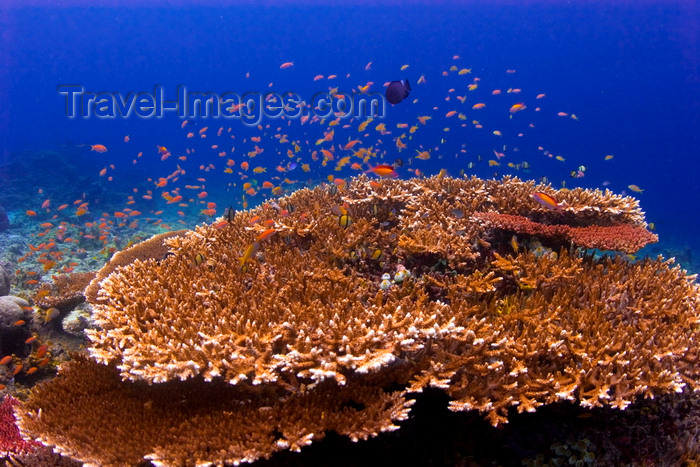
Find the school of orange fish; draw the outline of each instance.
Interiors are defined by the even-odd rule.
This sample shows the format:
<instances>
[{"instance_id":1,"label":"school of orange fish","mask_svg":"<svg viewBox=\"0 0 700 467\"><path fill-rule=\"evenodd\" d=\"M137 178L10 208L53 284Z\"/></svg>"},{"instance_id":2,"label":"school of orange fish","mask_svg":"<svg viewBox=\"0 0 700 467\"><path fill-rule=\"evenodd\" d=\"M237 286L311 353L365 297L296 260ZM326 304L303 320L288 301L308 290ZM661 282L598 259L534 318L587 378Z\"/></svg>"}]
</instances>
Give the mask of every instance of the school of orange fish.
<instances>
[{"instance_id":1,"label":"school of orange fish","mask_svg":"<svg viewBox=\"0 0 700 467\"><path fill-rule=\"evenodd\" d=\"M363 172L382 177L417 177L438 172L435 159L457 158L449 163L467 173L480 167L506 171L530 171L532 164L564 163L566 159L547 150L544 144L522 151L517 144L541 114L576 122L578 115L548 108L546 96L542 91L516 87L516 70L506 70L500 82L514 85L498 88L489 85L473 74L472 69L457 65L463 60L454 55L452 65L432 76L420 75L411 97L394 107L388 105L387 119L367 118L360 120L337 114L327 120L311 115L295 119L281 117L250 128L235 122L230 125L211 125L212 119L180 121L180 134L174 131L173 141L138 141L126 135L119 144L104 145L94 141L89 146L103 167L96 175L103 183L122 182L116 164L138 165L141 161L159 159L160 172L139 182L125 198L123 206L109 211L93 208L90 199L44 199L42 189L38 190L37 205L28 207L25 215L38 221L27 252L17 260L16 275L29 289L56 274L94 268L85 266L81 260L88 257L105 262L113 252L150 235L175 228L191 227L198 222L212 221L229 206L245 209L300 187L328 183L342 189L348 177ZM373 76L372 62L359 72L360 80L350 75L318 74L310 80L337 100L344 97L340 90L343 85L358 94L383 93L383 87L368 79ZM444 88L446 93L441 101L427 103L421 93L422 86L432 95ZM480 117L493 108L501 117L489 122ZM294 73L294 62L285 62L279 67L284 73ZM406 74L409 64L396 69L396 75ZM274 225L268 225L269 229L259 241L274 233ZM406 116L406 120L392 123L398 115ZM631 191L642 192L641 188L630 184ZM576 176L583 176L584 166L580 166ZM209 192L217 193L215 202L210 197ZM519 155L527 152L530 162Z\"/></svg>"}]
</instances>

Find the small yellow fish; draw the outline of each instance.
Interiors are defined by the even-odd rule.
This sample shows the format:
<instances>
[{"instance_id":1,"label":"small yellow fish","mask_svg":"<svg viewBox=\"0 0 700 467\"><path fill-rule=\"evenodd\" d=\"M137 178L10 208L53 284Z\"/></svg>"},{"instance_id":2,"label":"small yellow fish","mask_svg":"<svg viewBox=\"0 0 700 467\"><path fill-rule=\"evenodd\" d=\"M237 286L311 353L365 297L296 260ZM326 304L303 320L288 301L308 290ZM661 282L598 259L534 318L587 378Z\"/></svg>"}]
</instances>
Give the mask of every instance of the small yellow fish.
<instances>
[{"instance_id":1,"label":"small yellow fish","mask_svg":"<svg viewBox=\"0 0 700 467\"><path fill-rule=\"evenodd\" d=\"M645 190L634 184L631 184L627 187L632 191L637 193L641 193Z\"/></svg>"},{"instance_id":2,"label":"small yellow fish","mask_svg":"<svg viewBox=\"0 0 700 467\"><path fill-rule=\"evenodd\" d=\"M519 249L519 244L516 235L513 235L510 241L510 245L514 252L517 254Z\"/></svg>"},{"instance_id":3,"label":"small yellow fish","mask_svg":"<svg viewBox=\"0 0 700 467\"><path fill-rule=\"evenodd\" d=\"M339 225L344 228L346 228L352 224L352 218L346 213L344 214L339 215Z\"/></svg>"},{"instance_id":4,"label":"small yellow fish","mask_svg":"<svg viewBox=\"0 0 700 467\"><path fill-rule=\"evenodd\" d=\"M205 262L206 260L205 256L203 254L199 253L197 253L194 258L194 261L197 266L198 266Z\"/></svg>"},{"instance_id":5,"label":"small yellow fish","mask_svg":"<svg viewBox=\"0 0 700 467\"><path fill-rule=\"evenodd\" d=\"M45 320L45 324L57 317L60 313L60 312L57 308L53 307L52 307L46 310Z\"/></svg>"},{"instance_id":6,"label":"small yellow fish","mask_svg":"<svg viewBox=\"0 0 700 467\"><path fill-rule=\"evenodd\" d=\"M604 158L605 161L608 161L613 159L614 157L614 155L606 155Z\"/></svg>"},{"instance_id":7,"label":"small yellow fish","mask_svg":"<svg viewBox=\"0 0 700 467\"><path fill-rule=\"evenodd\" d=\"M416 151L418 154L414 157L422 160L426 160L430 159L430 153L428 150L422 151L416 150Z\"/></svg>"},{"instance_id":8,"label":"small yellow fish","mask_svg":"<svg viewBox=\"0 0 700 467\"><path fill-rule=\"evenodd\" d=\"M360 131L360 132L364 131L369 124L370 123L371 123L373 119L370 118L370 119L364 121L360 123L360 124L358 127L358 131Z\"/></svg>"},{"instance_id":9,"label":"small yellow fish","mask_svg":"<svg viewBox=\"0 0 700 467\"><path fill-rule=\"evenodd\" d=\"M266 172L266 168L259 166L257 168L256 166L253 170L254 173L262 173Z\"/></svg>"},{"instance_id":10,"label":"small yellow fish","mask_svg":"<svg viewBox=\"0 0 700 467\"><path fill-rule=\"evenodd\" d=\"M256 255L260 245L256 241L247 247L242 257L239 258L240 265L242 269L246 266L246 262L247 262ZM245 272L247 271L242 271Z\"/></svg>"}]
</instances>

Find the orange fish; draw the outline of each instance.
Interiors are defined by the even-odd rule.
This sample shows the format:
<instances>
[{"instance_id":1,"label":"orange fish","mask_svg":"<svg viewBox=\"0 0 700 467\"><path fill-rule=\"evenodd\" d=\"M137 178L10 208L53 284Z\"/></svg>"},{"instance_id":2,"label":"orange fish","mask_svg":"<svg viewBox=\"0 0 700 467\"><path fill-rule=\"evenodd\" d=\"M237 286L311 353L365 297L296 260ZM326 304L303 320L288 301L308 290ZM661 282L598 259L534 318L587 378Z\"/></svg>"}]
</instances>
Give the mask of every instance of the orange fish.
<instances>
[{"instance_id":1,"label":"orange fish","mask_svg":"<svg viewBox=\"0 0 700 467\"><path fill-rule=\"evenodd\" d=\"M363 173L374 173L374 174L384 178L390 177L391 178L398 178L398 173L394 169L392 165L385 164L376 165Z\"/></svg>"},{"instance_id":2,"label":"orange fish","mask_svg":"<svg viewBox=\"0 0 700 467\"><path fill-rule=\"evenodd\" d=\"M5 365L9 364L12 360L12 356L8 355L9 356L6 356L1 359L0 360L0 365Z\"/></svg>"},{"instance_id":3,"label":"orange fish","mask_svg":"<svg viewBox=\"0 0 700 467\"><path fill-rule=\"evenodd\" d=\"M258 242L262 241L272 236L276 231L273 227L262 232L256 239L257 243Z\"/></svg>"},{"instance_id":4,"label":"orange fish","mask_svg":"<svg viewBox=\"0 0 700 467\"><path fill-rule=\"evenodd\" d=\"M35 211L31 210L27 210L26 213L27 216L29 216L33 217L37 215L37 213Z\"/></svg>"},{"instance_id":5,"label":"orange fish","mask_svg":"<svg viewBox=\"0 0 700 467\"><path fill-rule=\"evenodd\" d=\"M557 210L561 210L562 206L551 196L545 193L541 192L533 192L531 195L537 202L549 209Z\"/></svg>"},{"instance_id":6,"label":"orange fish","mask_svg":"<svg viewBox=\"0 0 700 467\"><path fill-rule=\"evenodd\" d=\"M358 142L359 144L359 140L351 140L353 141L349 141L343 148L345 150L351 150Z\"/></svg>"},{"instance_id":7,"label":"orange fish","mask_svg":"<svg viewBox=\"0 0 700 467\"><path fill-rule=\"evenodd\" d=\"M294 66L294 62L285 62L281 64L280 67L282 69L290 68L290 67Z\"/></svg>"},{"instance_id":8,"label":"orange fish","mask_svg":"<svg viewBox=\"0 0 700 467\"><path fill-rule=\"evenodd\" d=\"M47 353L48 349L48 345L46 344L42 344L37 350L36 358L41 358Z\"/></svg>"},{"instance_id":9,"label":"orange fish","mask_svg":"<svg viewBox=\"0 0 700 467\"><path fill-rule=\"evenodd\" d=\"M526 108L525 104L521 103L517 103L513 105L512 105L509 110L510 113L513 114Z\"/></svg>"},{"instance_id":10,"label":"orange fish","mask_svg":"<svg viewBox=\"0 0 700 467\"><path fill-rule=\"evenodd\" d=\"M108 149L103 145L99 144L95 144L97 145L91 145L91 151L95 151L101 153L107 152Z\"/></svg>"}]
</instances>

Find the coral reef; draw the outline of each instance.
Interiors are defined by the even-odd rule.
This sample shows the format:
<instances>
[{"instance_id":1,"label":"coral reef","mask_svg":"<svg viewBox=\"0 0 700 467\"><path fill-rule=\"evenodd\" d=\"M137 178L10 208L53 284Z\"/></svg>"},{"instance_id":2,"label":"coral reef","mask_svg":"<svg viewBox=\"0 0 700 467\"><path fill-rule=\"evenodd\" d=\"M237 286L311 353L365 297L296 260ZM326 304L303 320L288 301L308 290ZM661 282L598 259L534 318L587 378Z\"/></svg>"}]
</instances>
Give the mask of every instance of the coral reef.
<instances>
[{"instance_id":1,"label":"coral reef","mask_svg":"<svg viewBox=\"0 0 700 467\"><path fill-rule=\"evenodd\" d=\"M11 283L10 275L5 271L1 264L0 266L0 296L5 296L9 294Z\"/></svg>"},{"instance_id":2,"label":"coral reef","mask_svg":"<svg viewBox=\"0 0 700 467\"><path fill-rule=\"evenodd\" d=\"M28 321L31 313L27 310L29 303L25 300L19 297L9 296L2 296L0 299L0 357L23 352L24 346L24 341L30 336L25 326L17 324Z\"/></svg>"},{"instance_id":3,"label":"coral reef","mask_svg":"<svg viewBox=\"0 0 700 467\"><path fill-rule=\"evenodd\" d=\"M49 325L54 331L59 333L63 332L63 321L65 317L79 305L85 302L84 290L96 276L96 273L90 272L80 272L76 273L66 274L54 276L53 285L46 285L39 289L35 296L36 304L43 309L45 324Z\"/></svg>"},{"instance_id":4,"label":"coral reef","mask_svg":"<svg viewBox=\"0 0 700 467\"><path fill-rule=\"evenodd\" d=\"M662 259L629 262L619 256L597 258L576 246L631 251L654 239L645 229L644 217L635 199L596 190L555 190L512 178L493 180L443 178L370 181L364 176L353 179L344 190L306 189L233 218L147 241L115 256L91 283L88 294L99 329L89 332L91 359L80 358L64 366L58 377L34 390L21 413L21 428L28 435L80 461L106 464L137 463L145 459L168 465L252 461L280 450L297 450L331 430L357 440L396 429L414 401L409 396L432 388L446 392L451 411L479 410L493 426L507 423L510 411L533 412L543 405L572 401L586 408L611 407L623 410L638 398L700 389L698 354L700 289L680 268ZM510 237L513 222L532 243L536 237L548 254L537 254ZM550 191L561 203L561 209L547 209L530 198L534 191ZM81 397L85 410L75 410L74 397ZM556 226L557 235L547 235L548 226Z\"/></svg>"},{"instance_id":5,"label":"coral reef","mask_svg":"<svg viewBox=\"0 0 700 467\"><path fill-rule=\"evenodd\" d=\"M9 218L5 210L1 205L0 208L0 232L2 232L6 230L10 227L10 223Z\"/></svg>"}]
</instances>

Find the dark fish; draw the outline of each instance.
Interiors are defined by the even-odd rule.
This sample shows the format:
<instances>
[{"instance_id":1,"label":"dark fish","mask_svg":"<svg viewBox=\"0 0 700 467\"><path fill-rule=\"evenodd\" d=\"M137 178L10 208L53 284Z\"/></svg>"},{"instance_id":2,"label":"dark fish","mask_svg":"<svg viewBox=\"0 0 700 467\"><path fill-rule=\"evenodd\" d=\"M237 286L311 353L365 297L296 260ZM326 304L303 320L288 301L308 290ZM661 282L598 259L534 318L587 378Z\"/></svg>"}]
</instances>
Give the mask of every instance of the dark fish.
<instances>
[{"instance_id":1,"label":"dark fish","mask_svg":"<svg viewBox=\"0 0 700 467\"><path fill-rule=\"evenodd\" d=\"M394 81L390 82L386 89L386 97L388 101L392 104L397 104L407 98L411 89L410 85L407 79L400 81Z\"/></svg>"},{"instance_id":2,"label":"dark fish","mask_svg":"<svg viewBox=\"0 0 700 467\"><path fill-rule=\"evenodd\" d=\"M403 160L401 158L397 158L394 163L394 166L397 167L402 167L404 164Z\"/></svg>"},{"instance_id":3,"label":"dark fish","mask_svg":"<svg viewBox=\"0 0 700 467\"><path fill-rule=\"evenodd\" d=\"M231 207L230 207L226 210L225 215L226 218L229 223L233 221L235 217L235 210Z\"/></svg>"}]
</instances>

